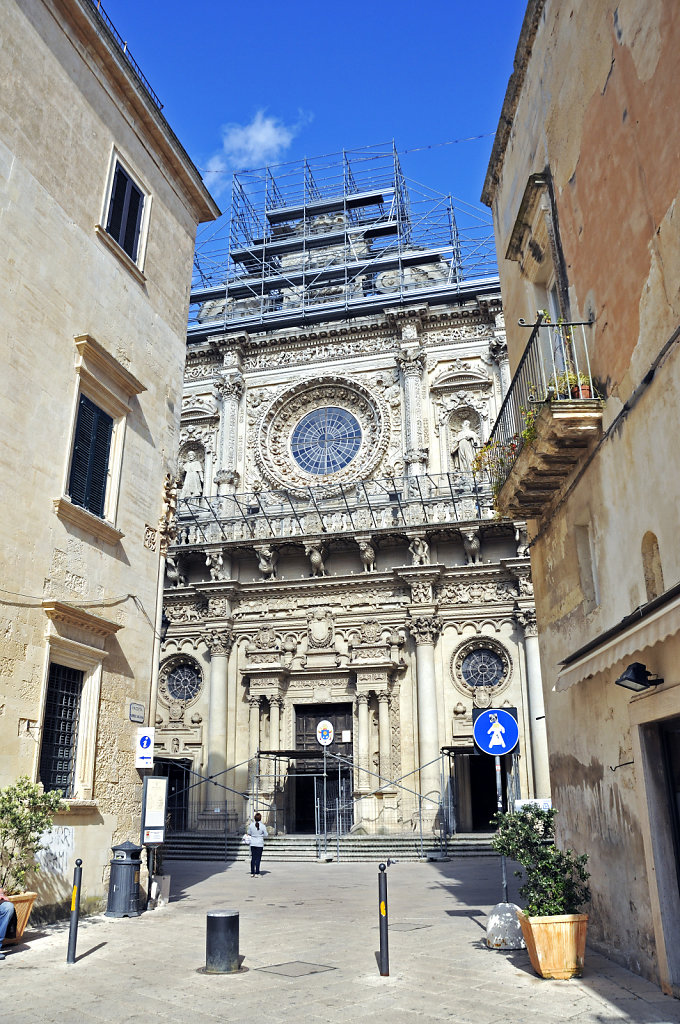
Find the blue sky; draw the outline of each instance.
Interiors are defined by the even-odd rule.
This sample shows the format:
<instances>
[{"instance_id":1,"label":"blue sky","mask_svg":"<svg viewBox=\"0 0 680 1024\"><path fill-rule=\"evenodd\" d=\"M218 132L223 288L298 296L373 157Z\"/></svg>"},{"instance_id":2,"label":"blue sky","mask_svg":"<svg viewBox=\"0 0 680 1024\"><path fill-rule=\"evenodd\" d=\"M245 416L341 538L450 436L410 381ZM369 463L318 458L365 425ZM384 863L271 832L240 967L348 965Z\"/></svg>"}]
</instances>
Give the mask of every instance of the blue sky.
<instances>
[{"instance_id":1,"label":"blue sky","mask_svg":"<svg viewBox=\"0 0 680 1024\"><path fill-rule=\"evenodd\" d=\"M164 105L164 113L225 211L229 201L229 171L395 140L398 151L434 146L419 153L403 153L402 164L407 176L478 206L480 193L525 8L524 0L381 2L350 0L334 4L295 0L249 4L203 0L142 3L137 0L104 0L104 7ZM484 134L478 141L442 146L438 144Z\"/></svg>"}]
</instances>

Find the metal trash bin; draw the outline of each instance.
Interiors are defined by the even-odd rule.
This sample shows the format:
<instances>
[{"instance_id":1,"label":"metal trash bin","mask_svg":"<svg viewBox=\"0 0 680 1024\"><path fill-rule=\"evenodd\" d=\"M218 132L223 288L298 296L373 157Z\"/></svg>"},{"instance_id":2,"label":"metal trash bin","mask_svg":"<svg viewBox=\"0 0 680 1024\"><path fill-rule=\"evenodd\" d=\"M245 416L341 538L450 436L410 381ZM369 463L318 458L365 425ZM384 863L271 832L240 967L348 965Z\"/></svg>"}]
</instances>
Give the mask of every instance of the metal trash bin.
<instances>
[{"instance_id":1,"label":"metal trash bin","mask_svg":"<svg viewBox=\"0 0 680 1024\"><path fill-rule=\"evenodd\" d=\"M118 918L139 916L139 894L141 859L141 846L134 844L129 840L112 848L114 857L110 862L111 867L106 916Z\"/></svg>"}]
</instances>

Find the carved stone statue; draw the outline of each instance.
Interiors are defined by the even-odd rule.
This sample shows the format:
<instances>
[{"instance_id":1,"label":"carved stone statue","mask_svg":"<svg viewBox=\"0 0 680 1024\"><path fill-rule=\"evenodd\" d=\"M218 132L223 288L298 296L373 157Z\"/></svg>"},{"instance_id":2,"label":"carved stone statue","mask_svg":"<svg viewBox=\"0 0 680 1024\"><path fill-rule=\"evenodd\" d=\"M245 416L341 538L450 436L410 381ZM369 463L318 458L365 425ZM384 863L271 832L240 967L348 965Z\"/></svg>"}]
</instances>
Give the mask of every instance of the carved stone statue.
<instances>
[{"instance_id":1,"label":"carved stone statue","mask_svg":"<svg viewBox=\"0 0 680 1024\"><path fill-rule=\"evenodd\" d=\"M186 577L181 571L178 557L173 555L168 555L166 558L165 568L166 576L170 584L175 587L181 587L186 585Z\"/></svg>"},{"instance_id":2,"label":"carved stone statue","mask_svg":"<svg viewBox=\"0 0 680 1024\"><path fill-rule=\"evenodd\" d=\"M192 450L187 453L187 459L183 465L184 474L184 479L180 495L182 499L202 496L203 490L203 467L201 463L198 459L195 451Z\"/></svg>"},{"instance_id":3,"label":"carved stone statue","mask_svg":"<svg viewBox=\"0 0 680 1024\"><path fill-rule=\"evenodd\" d=\"M313 577L328 575L325 569L324 560L323 549L321 545L317 543L305 543L305 552L310 559L311 567L312 570L310 575Z\"/></svg>"},{"instance_id":4,"label":"carved stone statue","mask_svg":"<svg viewBox=\"0 0 680 1024\"><path fill-rule=\"evenodd\" d=\"M454 438L451 453L457 460L457 467L459 472L470 474L472 471L472 467L476 452L476 448L479 441L477 433L471 428L469 420L464 420L461 428Z\"/></svg>"},{"instance_id":5,"label":"carved stone statue","mask_svg":"<svg viewBox=\"0 0 680 1024\"><path fill-rule=\"evenodd\" d=\"M480 540L478 531L474 528L461 530L461 534L466 557L467 564L481 564Z\"/></svg>"},{"instance_id":6,"label":"carved stone statue","mask_svg":"<svg viewBox=\"0 0 680 1024\"><path fill-rule=\"evenodd\" d=\"M420 535L416 535L412 539L408 549L412 555L412 566L426 565L430 565L430 557L429 544L425 538Z\"/></svg>"},{"instance_id":7,"label":"carved stone statue","mask_svg":"<svg viewBox=\"0 0 680 1024\"><path fill-rule=\"evenodd\" d=\"M363 541L359 541L359 546L360 554L363 565L363 571L367 573L374 572L376 571L376 565L375 561L376 557L376 553L374 548L369 542Z\"/></svg>"},{"instance_id":8,"label":"carved stone statue","mask_svg":"<svg viewBox=\"0 0 680 1024\"><path fill-rule=\"evenodd\" d=\"M223 566L223 557L221 552L213 553L209 552L206 557L206 565L209 569L210 578L214 581L224 579Z\"/></svg>"},{"instance_id":9,"label":"carved stone statue","mask_svg":"<svg viewBox=\"0 0 680 1024\"><path fill-rule=\"evenodd\" d=\"M515 523L515 530L516 552L518 558L528 557L529 553L529 545L526 524L520 523Z\"/></svg>"},{"instance_id":10,"label":"carved stone statue","mask_svg":"<svg viewBox=\"0 0 680 1024\"><path fill-rule=\"evenodd\" d=\"M278 559L278 553L269 545L263 545L255 549L258 560L258 567L260 571L267 580L271 580L276 578L276 566Z\"/></svg>"}]
</instances>

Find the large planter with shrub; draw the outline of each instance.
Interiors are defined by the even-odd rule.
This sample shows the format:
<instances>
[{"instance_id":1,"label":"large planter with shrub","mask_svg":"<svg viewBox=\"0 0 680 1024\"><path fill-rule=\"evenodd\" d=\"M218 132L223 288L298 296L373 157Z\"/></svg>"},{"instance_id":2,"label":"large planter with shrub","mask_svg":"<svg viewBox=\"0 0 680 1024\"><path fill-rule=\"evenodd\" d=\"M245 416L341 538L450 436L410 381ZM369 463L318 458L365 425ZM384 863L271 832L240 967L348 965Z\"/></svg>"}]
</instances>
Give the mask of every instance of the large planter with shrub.
<instances>
[{"instance_id":1,"label":"large planter with shrub","mask_svg":"<svg viewBox=\"0 0 680 1024\"><path fill-rule=\"evenodd\" d=\"M559 850L554 843L554 821L557 810L545 810L531 805L518 812L495 815L498 830L493 840L494 850L519 863L523 870L514 873L524 880L519 892L526 906L518 915L531 963L537 973L544 978L566 979L581 975L583 970L588 916L580 912L582 906L590 900L590 891L587 882L589 875L586 869L587 855L576 855L572 850Z\"/></svg>"},{"instance_id":2,"label":"large planter with shrub","mask_svg":"<svg viewBox=\"0 0 680 1024\"><path fill-rule=\"evenodd\" d=\"M520 911L517 915L532 966L537 973L544 978L567 979L581 976L584 963L588 914L576 914L541 916L530 917Z\"/></svg>"},{"instance_id":3,"label":"large planter with shrub","mask_svg":"<svg viewBox=\"0 0 680 1024\"><path fill-rule=\"evenodd\" d=\"M27 881L40 870L36 855L43 847L42 836L51 828L56 811L65 807L62 801L61 792L43 792L42 786L32 783L28 777L20 777L16 782L0 790L0 888L14 905L16 914L16 927L13 934L5 937L4 943L19 942L26 927L37 893L27 889Z\"/></svg>"}]
</instances>

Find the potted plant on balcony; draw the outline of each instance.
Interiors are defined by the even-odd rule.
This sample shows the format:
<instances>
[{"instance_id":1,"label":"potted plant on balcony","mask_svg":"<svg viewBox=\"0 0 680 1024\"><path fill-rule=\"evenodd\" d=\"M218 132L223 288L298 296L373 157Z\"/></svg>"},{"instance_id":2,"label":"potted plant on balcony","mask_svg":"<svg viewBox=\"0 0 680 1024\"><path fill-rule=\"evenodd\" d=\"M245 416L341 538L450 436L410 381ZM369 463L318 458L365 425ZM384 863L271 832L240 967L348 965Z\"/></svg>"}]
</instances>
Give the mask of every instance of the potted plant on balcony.
<instances>
[{"instance_id":1,"label":"potted plant on balcony","mask_svg":"<svg viewBox=\"0 0 680 1024\"><path fill-rule=\"evenodd\" d=\"M593 385L592 380L586 373L569 370L553 373L547 383L548 397L558 397L562 399L589 399L598 395Z\"/></svg>"},{"instance_id":2,"label":"potted plant on balcony","mask_svg":"<svg viewBox=\"0 0 680 1024\"><path fill-rule=\"evenodd\" d=\"M14 905L16 913L16 927L14 936L4 938L6 943L19 941L27 924L37 893L26 890L27 877L40 870L36 855L44 846L41 838L52 825L55 812L64 808L61 791L43 793L42 787L31 782L26 776L19 778L12 784L0 790L0 887Z\"/></svg>"},{"instance_id":3,"label":"potted plant on balcony","mask_svg":"<svg viewBox=\"0 0 680 1024\"><path fill-rule=\"evenodd\" d=\"M526 909L517 913L531 962L537 973L542 977L564 979L581 975L583 968L588 915L578 911L591 899L586 868L587 855L577 855L571 850L559 850L554 844L554 821L557 811L530 806L522 811L496 814L494 821L498 830L491 844L497 852L519 863L523 869L515 874L525 880L519 891Z\"/></svg>"}]
</instances>

